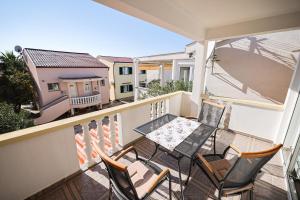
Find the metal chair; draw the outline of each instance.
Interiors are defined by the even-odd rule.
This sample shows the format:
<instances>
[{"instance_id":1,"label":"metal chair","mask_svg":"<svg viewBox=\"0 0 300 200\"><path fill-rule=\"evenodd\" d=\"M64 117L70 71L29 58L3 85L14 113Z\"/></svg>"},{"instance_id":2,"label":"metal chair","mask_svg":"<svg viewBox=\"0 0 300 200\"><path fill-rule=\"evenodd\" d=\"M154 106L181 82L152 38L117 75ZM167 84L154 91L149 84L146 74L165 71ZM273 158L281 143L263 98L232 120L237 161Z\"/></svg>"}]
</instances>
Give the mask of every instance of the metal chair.
<instances>
[{"instance_id":1,"label":"metal chair","mask_svg":"<svg viewBox=\"0 0 300 200\"><path fill-rule=\"evenodd\" d=\"M279 151L283 144L279 144L270 149L264 151L256 152L242 152L237 148L232 145L228 146L222 154L208 155L204 155L198 154L198 158L197 163L205 173L219 191L218 198L219 200L223 196L227 196L231 195L240 194L245 191L250 191L250 199L253 200L253 192L255 179L257 175L265 164ZM227 153L229 149L233 149L238 154L236 158L230 160L225 158Z\"/></svg>"},{"instance_id":2,"label":"metal chair","mask_svg":"<svg viewBox=\"0 0 300 200\"><path fill-rule=\"evenodd\" d=\"M169 198L172 199L171 190L171 179L170 170L168 169L161 170L147 161L147 165L139 158L136 150L131 146L123 151L117 156L113 159L105 154L97 145L93 143L92 145L93 147L99 155L105 165L109 175L109 198L111 200L112 190L118 199L131 200L140 200L145 199L151 195L156 189L159 185L160 186L167 178L169 182ZM136 161L129 165L118 162L118 160L130 151L134 152L136 157Z\"/></svg>"},{"instance_id":3,"label":"metal chair","mask_svg":"<svg viewBox=\"0 0 300 200\"><path fill-rule=\"evenodd\" d=\"M220 104L207 100L203 100L202 103L201 110L199 114L198 118L191 117L187 117L185 118L197 120L199 122L206 125L216 128L216 129L213 135L212 134L213 141L213 145L214 155L216 152L216 136L221 119L223 115L225 109L225 105Z\"/></svg>"}]
</instances>

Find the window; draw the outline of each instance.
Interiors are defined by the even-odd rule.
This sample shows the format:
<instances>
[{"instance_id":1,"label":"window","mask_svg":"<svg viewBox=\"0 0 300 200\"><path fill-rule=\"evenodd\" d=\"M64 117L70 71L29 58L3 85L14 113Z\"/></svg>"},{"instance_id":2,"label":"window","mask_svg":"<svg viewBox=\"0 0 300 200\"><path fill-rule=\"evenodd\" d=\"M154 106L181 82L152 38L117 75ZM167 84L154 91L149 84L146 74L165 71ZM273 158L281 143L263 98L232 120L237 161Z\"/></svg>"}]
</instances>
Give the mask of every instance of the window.
<instances>
[{"instance_id":1,"label":"window","mask_svg":"<svg viewBox=\"0 0 300 200\"><path fill-rule=\"evenodd\" d=\"M48 91L52 92L53 91L59 91L60 90L59 87L59 83L48 83Z\"/></svg>"},{"instance_id":2,"label":"window","mask_svg":"<svg viewBox=\"0 0 300 200\"><path fill-rule=\"evenodd\" d=\"M105 86L105 80L103 79L104 80L100 80L100 84L101 86Z\"/></svg>"},{"instance_id":3,"label":"window","mask_svg":"<svg viewBox=\"0 0 300 200\"><path fill-rule=\"evenodd\" d=\"M140 70L140 74L146 74L146 70Z\"/></svg>"},{"instance_id":4,"label":"window","mask_svg":"<svg viewBox=\"0 0 300 200\"><path fill-rule=\"evenodd\" d=\"M119 74L122 75L127 75L132 74L132 67L120 67L119 70Z\"/></svg>"},{"instance_id":5,"label":"window","mask_svg":"<svg viewBox=\"0 0 300 200\"><path fill-rule=\"evenodd\" d=\"M123 93L132 92L133 90L133 85L124 85L120 86L120 90L122 94Z\"/></svg>"},{"instance_id":6,"label":"window","mask_svg":"<svg viewBox=\"0 0 300 200\"><path fill-rule=\"evenodd\" d=\"M146 83L144 82L140 82L139 85L139 87L146 87Z\"/></svg>"}]
</instances>

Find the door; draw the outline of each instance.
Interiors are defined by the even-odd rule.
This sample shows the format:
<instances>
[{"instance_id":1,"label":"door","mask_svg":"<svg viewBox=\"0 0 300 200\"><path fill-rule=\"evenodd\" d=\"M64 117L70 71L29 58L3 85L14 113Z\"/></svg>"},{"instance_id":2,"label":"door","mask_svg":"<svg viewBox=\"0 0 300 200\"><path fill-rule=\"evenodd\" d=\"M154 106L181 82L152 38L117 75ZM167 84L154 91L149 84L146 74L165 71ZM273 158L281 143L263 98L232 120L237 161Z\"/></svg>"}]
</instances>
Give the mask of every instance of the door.
<instances>
[{"instance_id":1,"label":"door","mask_svg":"<svg viewBox=\"0 0 300 200\"><path fill-rule=\"evenodd\" d=\"M283 153L284 165L286 166L289 186L292 199L300 199L300 141L299 137L300 131L300 100L299 95L298 93L298 98L293 112L292 117L283 145Z\"/></svg>"},{"instance_id":2,"label":"door","mask_svg":"<svg viewBox=\"0 0 300 200\"><path fill-rule=\"evenodd\" d=\"M76 83L69 83L69 91L70 97L77 97L77 90Z\"/></svg>"},{"instance_id":3,"label":"door","mask_svg":"<svg viewBox=\"0 0 300 200\"><path fill-rule=\"evenodd\" d=\"M185 82L189 81L190 69L189 67L180 67L180 80L183 80Z\"/></svg>"},{"instance_id":4,"label":"door","mask_svg":"<svg viewBox=\"0 0 300 200\"><path fill-rule=\"evenodd\" d=\"M84 85L84 92L85 96L89 96L93 93L92 92L91 82L89 81L90 82L85 82Z\"/></svg>"}]
</instances>

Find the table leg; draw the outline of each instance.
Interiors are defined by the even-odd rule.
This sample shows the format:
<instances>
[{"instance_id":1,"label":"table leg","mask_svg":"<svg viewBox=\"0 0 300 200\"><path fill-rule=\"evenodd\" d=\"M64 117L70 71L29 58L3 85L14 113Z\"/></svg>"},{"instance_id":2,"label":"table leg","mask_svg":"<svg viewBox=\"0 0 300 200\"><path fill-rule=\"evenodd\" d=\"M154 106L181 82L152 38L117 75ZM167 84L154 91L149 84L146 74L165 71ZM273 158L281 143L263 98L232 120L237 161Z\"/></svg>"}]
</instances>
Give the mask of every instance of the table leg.
<instances>
[{"instance_id":1,"label":"table leg","mask_svg":"<svg viewBox=\"0 0 300 200\"><path fill-rule=\"evenodd\" d=\"M155 143L155 150L148 160L146 162L150 161L155 155L157 153L159 145Z\"/></svg>"},{"instance_id":2,"label":"table leg","mask_svg":"<svg viewBox=\"0 0 300 200\"><path fill-rule=\"evenodd\" d=\"M183 188L182 183L181 171L180 162L182 157L180 158L178 158L178 165L179 179L180 183L181 197L180 199L184 200Z\"/></svg>"},{"instance_id":3,"label":"table leg","mask_svg":"<svg viewBox=\"0 0 300 200\"><path fill-rule=\"evenodd\" d=\"M190 162L189 171L188 176L185 182L185 186L186 185L188 184L191 173L193 163L193 159L191 159Z\"/></svg>"}]
</instances>

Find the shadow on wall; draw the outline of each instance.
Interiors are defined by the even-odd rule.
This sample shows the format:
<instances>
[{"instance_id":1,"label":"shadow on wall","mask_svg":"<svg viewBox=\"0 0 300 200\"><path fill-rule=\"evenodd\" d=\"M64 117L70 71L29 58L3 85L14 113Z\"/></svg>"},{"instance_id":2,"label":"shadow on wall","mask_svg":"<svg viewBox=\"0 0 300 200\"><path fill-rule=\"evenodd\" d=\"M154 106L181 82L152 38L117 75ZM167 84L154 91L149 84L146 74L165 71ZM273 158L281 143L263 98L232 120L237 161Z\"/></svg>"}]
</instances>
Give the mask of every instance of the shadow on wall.
<instances>
[{"instance_id":1,"label":"shadow on wall","mask_svg":"<svg viewBox=\"0 0 300 200\"><path fill-rule=\"evenodd\" d=\"M217 63L225 72L236 80L238 80L242 85L241 91L245 94L248 89L255 90L259 95L276 103L284 103L289 86L293 73L293 67L296 61L294 57L284 49L283 43L279 44L266 38L247 37L245 38L241 38L223 41L217 44L216 53L219 60ZM220 76L220 74L216 74L214 75Z\"/></svg>"}]
</instances>

